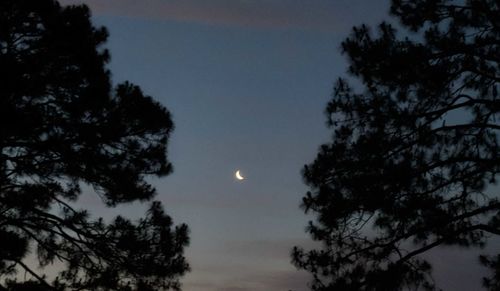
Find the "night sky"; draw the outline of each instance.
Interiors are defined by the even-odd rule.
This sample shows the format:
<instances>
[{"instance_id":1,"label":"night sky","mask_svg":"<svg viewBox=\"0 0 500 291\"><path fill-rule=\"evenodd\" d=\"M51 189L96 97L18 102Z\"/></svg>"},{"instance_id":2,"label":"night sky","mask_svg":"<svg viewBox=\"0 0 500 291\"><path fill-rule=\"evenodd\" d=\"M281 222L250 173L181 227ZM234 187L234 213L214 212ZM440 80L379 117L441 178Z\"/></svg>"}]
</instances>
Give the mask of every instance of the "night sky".
<instances>
[{"instance_id":1,"label":"night sky","mask_svg":"<svg viewBox=\"0 0 500 291\"><path fill-rule=\"evenodd\" d=\"M388 1L356 0L90 0L84 1L91 7L95 24L107 26L111 35L106 46L110 51L112 59L109 67L115 83L127 80L141 86L144 92L162 103L172 112L176 128L170 140L169 157L174 166L174 173L165 178L151 180L159 191L156 199L161 200L176 223L188 223L192 242L185 252L193 270L183 280L183 291L232 291L307 290L308 274L297 271L290 262L290 249L295 245L306 246L312 244L304 230L309 218L299 208L301 198L307 190L300 173L302 167L313 160L319 145L329 140L329 133L325 125L324 108L331 95L333 81L345 73L347 64L339 49L340 43L349 33L351 27L362 23L375 24L387 16ZM146 207L138 203L111 209L105 208L96 196L88 193L78 203L94 215L109 218L117 214L138 218ZM233 177L238 168L246 178L240 183ZM439 260L444 269L451 267L445 263L452 255ZM452 287L456 279L445 280L445 285ZM468 288L462 281L453 290ZM82 1L64 0L64 4L78 3ZM457 277L469 274L459 270ZM476 280L470 286L479 286Z\"/></svg>"}]
</instances>

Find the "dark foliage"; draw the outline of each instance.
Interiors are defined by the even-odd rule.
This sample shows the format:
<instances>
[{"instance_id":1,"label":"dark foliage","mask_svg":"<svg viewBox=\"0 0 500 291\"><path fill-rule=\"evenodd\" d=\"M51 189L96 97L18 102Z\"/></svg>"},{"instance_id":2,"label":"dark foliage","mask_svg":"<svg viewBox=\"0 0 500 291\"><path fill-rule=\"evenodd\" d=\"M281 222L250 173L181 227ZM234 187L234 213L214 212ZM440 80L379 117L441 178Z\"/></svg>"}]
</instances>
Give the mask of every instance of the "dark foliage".
<instances>
[{"instance_id":1,"label":"dark foliage","mask_svg":"<svg viewBox=\"0 0 500 291\"><path fill-rule=\"evenodd\" d=\"M438 246L453 245L465 247L480 247L487 243L489 237L500 234L500 202L496 183L500 169L499 124L500 102L498 94L500 75L500 2L496 0L449 1L445 0L392 0L391 11L407 29L404 37L398 36L395 28L386 22L379 26L376 36L365 26L356 27L342 45L343 51L348 57L350 75L361 81L363 90L354 90L345 79L338 80L326 111L333 136L331 143L322 146L314 162L304 168L303 175L311 190L303 199L304 210L317 216L307 229L313 239L321 243L322 247L309 251L296 247L293 252L294 265L315 275L311 284L312 290L407 290L411 288L433 290L437 288L432 279L432 265L419 255ZM483 257L482 263L497 270L493 278L485 279L484 287L498 291L499 260Z\"/></svg>"},{"instance_id":2,"label":"dark foliage","mask_svg":"<svg viewBox=\"0 0 500 291\"><path fill-rule=\"evenodd\" d=\"M120 216L109 223L91 218L87 212L70 206L80 195L82 185L91 185L109 207L126 202L151 200L156 190L144 179L148 175L164 176L172 171L166 155L167 142L173 126L169 112L150 97L143 95L139 87L125 83L112 90L106 64L110 56L101 46L107 38L106 29L92 26L87 6L62 7L54 0L0 0L0 266L1 288L12 290L145 290L178 289L180 277L189 269L182 252L188 241L186 225L173 226L169 216L164 213L159 202L153 202L144 218L134 223ZM30 253L37 258L41 267L59 268L60 272L54 280L43 276L36 267L25 262ZM10 276L21 271L34 281L17 282Z\"/></svg>"}]
</instances>

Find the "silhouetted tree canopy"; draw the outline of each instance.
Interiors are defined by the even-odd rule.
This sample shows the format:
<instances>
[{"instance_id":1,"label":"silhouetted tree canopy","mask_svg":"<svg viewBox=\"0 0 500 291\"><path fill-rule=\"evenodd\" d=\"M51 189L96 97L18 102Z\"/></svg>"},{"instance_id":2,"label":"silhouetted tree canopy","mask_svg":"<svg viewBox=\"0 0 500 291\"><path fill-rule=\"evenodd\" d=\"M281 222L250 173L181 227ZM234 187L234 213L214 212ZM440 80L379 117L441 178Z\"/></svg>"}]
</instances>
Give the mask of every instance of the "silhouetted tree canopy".
<instances>
[{"instance_id":1,"label":"silhouetted tree canopy","mask_svg":"<svg viewBox=\"0 0 500 291\"><path fill-rule=\"evenodd\" d=\"M500 102L498 95L500 76L500 2L496 0L471 0L459 1L437 0L392 0L391 11L400 21L405 33L399 35L393 25L382 23L374 34L367 26L357 26L341 46L349 61L349 74L360 81L361 86L350 86L346 79L339 79L327 108L328 123L333 132L332 141L322 146L314 162L304 168L303 175L311 190L303 199L304 210L316 216L307 229L313 239L321 243L321 247L311 250L295 247L293 253L294 265L312 273L314 277L311 286L313 290L408 290L412 288L432 290L437 288L432 278L432 265L420 255L439 246L482 247L491 236L500 235L500 204L497 181L500 170L499 134L500 126ZM500 290L500 257L484 257L480 261L495 270L492 277L484 279L484 286L491 290Z\"/></svg>"},{"instance_id":2,"label":"silhouetted tree canopy","mask_svg":"<svg viewBox=\"0 0 500 291\"><path fill-rule=\"evenodd\" d=\"M169 112L162 105L142 93L140 88L129 83L120 84L114 90L110 83L110 74L106 67L110 54L101 46L107 39L106 29L92 26L87 6L61 7L56 0L0 0L0 279L1 290L148 290L179 289L179 279L189 268L182 251L188 242L186 225L174 226L171 219L163 210L159 202L153 202L143 219L133 222L123 217L117 217L109 223L90 217L87 211L73 208L74 202L79 196L83 185L90 185L108 206L135 201L149 201L156 191L145 179L148 175L163 176L172 172L166 154L167 142L173 126ZM29 256L37 259L40 266L60 270L56 278L45 277L37 265L28 263ZM23 278L30 281L16 281L16 271Z\"/></svg>"}]
</instances>

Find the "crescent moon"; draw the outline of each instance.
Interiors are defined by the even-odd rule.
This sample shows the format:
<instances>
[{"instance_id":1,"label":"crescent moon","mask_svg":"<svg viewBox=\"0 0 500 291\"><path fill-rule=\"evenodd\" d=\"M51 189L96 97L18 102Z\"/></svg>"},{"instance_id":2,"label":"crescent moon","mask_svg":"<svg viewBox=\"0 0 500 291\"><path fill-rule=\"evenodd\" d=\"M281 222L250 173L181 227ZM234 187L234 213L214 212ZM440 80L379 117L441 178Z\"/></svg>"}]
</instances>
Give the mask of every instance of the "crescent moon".
<instances>
[{"instance_id":1,"label":"crescent moon","mask_svg":"<svg viewBox=\"0 0 500 291\"><path fill-rule=\"evenodd\" d=\"M245 179L242 175L241 177L240 170L237 170L235 174L236 179L240 180L244 180Z\"/></svg>"}]
</instances>

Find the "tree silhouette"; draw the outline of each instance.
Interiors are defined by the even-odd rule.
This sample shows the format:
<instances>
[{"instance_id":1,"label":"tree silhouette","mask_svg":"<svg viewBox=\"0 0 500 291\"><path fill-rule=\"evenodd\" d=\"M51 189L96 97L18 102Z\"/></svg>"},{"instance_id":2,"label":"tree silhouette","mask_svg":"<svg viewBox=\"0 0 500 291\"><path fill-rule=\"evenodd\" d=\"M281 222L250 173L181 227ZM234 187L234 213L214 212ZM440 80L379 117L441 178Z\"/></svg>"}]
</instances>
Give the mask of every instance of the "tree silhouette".
<instances>
[{"instance_id":1,"label":"tree silhouette","mask_svg":"<svg viewBox=\"0 0 500 291\"><path fill-rule=\"evenodd\" d=\"M295 247L293 251L293 261L296 266L312 273L314 277L311 286L313 290L405 290L409 288L433 290L437 288L432 280L431 263L422 258L422 254L438 246L482 247L490 237L500 234L500 204L496 179L500 170L499 123L500 101L498 97L500 54L500 2L493 0L392 0L391 11L406 30L401 38L393 25L381 23L376 36L364 25L353 29L352 35L343 42L342 49L350 61L349 74L360 81L361 86L350 86L346 79L339 79L326 110L333 137L331 142L322 146L314 162L303 169L303 177L311 189L303 199L304 212L316 214L307 231L322 246L311 250ZM492 290L499 290L499 257L482 257L481 262L497 271L495 276L484 280L484 286Z\"/></svg>"},{"instance_id":2,"label":"tree silhouette","mask_svg":"<svg viewBox=\"0 0 500 291\"><path fill-rule=\"evenodd\" d=\"M186 225L173 226L171 219L164 212L159 202L153 202L144 218L134 222L120 216L108 223L101 219L92 219L86 210L75 209L73 202L80 196L82 185L90 185L108 206L134 201L149 201L156 191L145 179L149 175L164 176L172 171L166 155L167 142L173 126L169 112L161 105L141 92L140 88L129 83L120 84L112 90L109 71L105 68L110 55L102 46L107 37L106 29L92 26L88 9L85 5L62 7L54 0L1 0L0 5L0 265L1 289L14 290L142 290L179 289L179 279L189 268L182 251L188 242ZM59 272L55 278L47 278L38 268L27 263L26 259L30 253L37 258L41 267L56 268ZM28 282L16 282L15 272L23 271Z\"/></svg>"}]
</instances>

